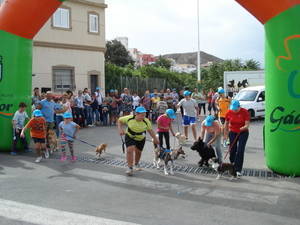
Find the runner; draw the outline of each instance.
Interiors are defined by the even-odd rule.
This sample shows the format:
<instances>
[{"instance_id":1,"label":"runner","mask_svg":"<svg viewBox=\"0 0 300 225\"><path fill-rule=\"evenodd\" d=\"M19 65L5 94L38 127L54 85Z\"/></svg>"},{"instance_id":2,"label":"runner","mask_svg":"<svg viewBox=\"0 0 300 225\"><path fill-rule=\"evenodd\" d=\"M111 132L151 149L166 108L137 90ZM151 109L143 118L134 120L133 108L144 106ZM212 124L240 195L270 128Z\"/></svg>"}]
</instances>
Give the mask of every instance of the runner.
<instances>
[{"instance_id":1,"label":"runner","mask_svg":"<svg viewBox=\"0 0 300 225\"><path fill-rule=\"evenodd\" d=\"M125 141L127 149L127 160L128 168L126 172L128 176L133 176L133 162L137 171L141 170L139 164L139 163L146 139L146 130L153 139L155 144L159 145L159 141L156 136L154 131L152 129L152 125L149 119L145 118L147 110L141 106L136 108L135 115L130 115L119 118L118 123L118 129L121 136L125 135ZM127 129L125 132L122 125L127 125Z\"/></svg>"}]
</instances>

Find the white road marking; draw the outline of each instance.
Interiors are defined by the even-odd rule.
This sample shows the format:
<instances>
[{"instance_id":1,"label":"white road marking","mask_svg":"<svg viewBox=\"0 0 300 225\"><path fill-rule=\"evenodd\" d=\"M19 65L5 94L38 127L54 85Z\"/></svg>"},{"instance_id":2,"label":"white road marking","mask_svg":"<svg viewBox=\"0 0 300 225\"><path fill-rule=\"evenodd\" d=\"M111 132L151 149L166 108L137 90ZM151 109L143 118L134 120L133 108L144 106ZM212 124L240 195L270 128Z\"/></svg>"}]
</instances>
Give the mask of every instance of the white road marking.
<instances>
[{"instance_id":1,"label":"white road marking","mask_svg":"<svg viewBox=\"0 0 300 225\"><path fill-rule=\"evenodd\" d=\"M262 193L263 194L258 194L250 192L223 191L219 190L212 190L208 188L193 188L186 185L182 185L163 182L150 180L142 178L128 177L124 175L120 175L108 173L97 171L92 171L83 169L75 168L75 169L68 171L68 173L98 179L102 179L107 181L114 182L148 188L156 190L174 192L178 194L183 194L185 193L200 196L205 196L224 199L241 201L250 202L264 203L265 204L276 205L278 201L279 195L268 194Z\"/></svg>"},{"instance_id":2,"label":"white road marking","mask_svg":"<svg viewBox=\"0 0 300 225\"><path fill-rule=\"evenodd\" d=\"M76 225L139 225L137 224L115 220L107 219L99 217L92 216L75 213L63 211L26 204L8 200L0 199L0 216L8 219L20 221L29 223L33 224L44 225L65 225L69 224Z\"/></svg>"}]
</instances>

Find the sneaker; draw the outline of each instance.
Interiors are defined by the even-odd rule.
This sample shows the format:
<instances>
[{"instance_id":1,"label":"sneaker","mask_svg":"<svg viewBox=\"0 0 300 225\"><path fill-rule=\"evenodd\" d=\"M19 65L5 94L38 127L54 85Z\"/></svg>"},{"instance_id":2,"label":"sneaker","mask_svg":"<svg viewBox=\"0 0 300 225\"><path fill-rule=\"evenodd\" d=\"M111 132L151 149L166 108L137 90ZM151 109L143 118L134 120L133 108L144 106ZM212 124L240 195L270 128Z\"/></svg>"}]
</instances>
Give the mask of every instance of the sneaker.
<instances>
[{"instance_id":1,"label":"sneaker","mask_svg":"<svg viewBox=\"0 0 300 225\"><path fill-rule=\"evenodd\" d=\"M139 164L136 164L135 166L135 170L138 171L142 171L142 169Z\"/></svg>"},{"instance_id":2,"label":"sneaker","mask_svg":"<svg viewBox=\"0 0 300 225\"><path fill-rule=\"evenodd\" d=\"M62 162L67 160L67 156L64 154L62 154L60 160L61 162L62 160Z\"/></svg>"},{"instance_id":3,"label":"sneaker","mask_svg":"<svg viewBox=\"0 0 300 225\"><path fill-rule=\"evenodd\" d=\"M44 153L46 159L50 158L49 157L49 151L47 149Z\"/></svg>"},{"instance_id":4,"label":"sneaker","mask_svg":"<svg viewBox=\"0 0 300 225\"><path fill-rule=\"evenodd\" d=\"M224 148L228 147L227 146L226 140L224 140L223 145Z\"/></svg>"},{"instance_id":5,"label":"sneaker","mask_svg":"<svg viewBox=\"0 0 300 225\"><path fill-rule=\"evenodd\" d=\"M17 154L16 152L11 152L10 154L14 156L18 155Z\"/></svg>"},{"instance_id":6,"label":"sneaker","mask_svg":"<svg viewBox=\"0 0 300 225\"><path fill-rule=\"evenodd\" d=\"M24 151L25 153L29 153L33 151L30 149L25 149Z\"/></svg>"},{"instance_id":7,"label":"sneaker","mask_svg":"<svg viewBox=\"0 0 300 225\"><path fill-rule=\"evenodd\" d=\"M132 176L133 174L133 169L132 168L128 168L126 172L127 176Z\"/></svg>"},{"instance_id":8,"label":"sneaker","mask_svg":"<svg viewBox=\"0 0 300 225\"><path fill-rule=\"evenodd\" d=\"M74 162L78 159L77 158L76 156L72 156L71 159L72 162Z\"/></svg>"},{"instance_id":9,"label":"sneaker","mask_svg":"<svg viewBox=\"0 0 300 225\"><path fill-rule=\"evenodd\" d=\"M37 163L41 162L42 158L42 156L38 157L37 157L35 161Z\"/></svg>"},{"instance_id":10,"label":"sneaker","mask_svg":"<svg viewBox=\"0 0 300 225\"><path fill-rule=\"evenodd\" d=\"M243 176L242 175L241 172L236 172L238 180L239 179Z\"/></svg>"},{"instance_id":11,"label":"sneaker","mask_svg":"<svg viewBox=\"0 0 300 225\"><path fill-rule=\"evenodd\" d=\"M228 139L226 142L227 147L228 146L230 145L230 141Z\"/></svg>"}]
</instances>

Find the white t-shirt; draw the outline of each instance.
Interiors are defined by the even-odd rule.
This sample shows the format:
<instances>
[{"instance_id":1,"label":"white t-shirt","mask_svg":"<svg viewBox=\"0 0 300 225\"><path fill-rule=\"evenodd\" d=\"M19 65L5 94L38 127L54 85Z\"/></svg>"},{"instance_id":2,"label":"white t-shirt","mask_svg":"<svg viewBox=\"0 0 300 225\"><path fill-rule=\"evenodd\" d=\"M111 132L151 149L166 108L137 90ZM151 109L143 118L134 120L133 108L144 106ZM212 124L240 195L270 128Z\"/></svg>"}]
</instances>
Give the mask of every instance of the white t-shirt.
<instances>
[{"instance_id":1,"label":"white t-shirt","mask_svg":"<svg viewBox=\"0 0 300 225\"><path fill-rule=\"evenodd\" d=\"M139 106L140 102L140 97L138 96L132 96L133 101L132 105L135 107Z\"/></svg>"},{"instance_id":2,"label":"white t-shirt","mask_svg":"<svg viewBox=\"0 0 300 225\"><path fill-rule=\"evenodd\" d=\"M194 99L186 100L185 98L181 100L178 104L178 105L183 107L184 111L184 115L187 116L192 117L196 117L197 113L196 111L196 107L198 107L197 103Z\"/></svg>"},{"instance_id":3,"label":"white t-shirt","mask_svg":"<svg viewBox=\"0 0 300 225\"><path fill-rule=\"evenodd\" d=\"M19 111L19 110L15 112L13 119L13 121L17 121L15 122L16 124L16 128L19 129L23 129L24 127L25 120L29 117L28 116L26 112L27 111L25 111L21 113Z\"/></svg>"}]
</instances>

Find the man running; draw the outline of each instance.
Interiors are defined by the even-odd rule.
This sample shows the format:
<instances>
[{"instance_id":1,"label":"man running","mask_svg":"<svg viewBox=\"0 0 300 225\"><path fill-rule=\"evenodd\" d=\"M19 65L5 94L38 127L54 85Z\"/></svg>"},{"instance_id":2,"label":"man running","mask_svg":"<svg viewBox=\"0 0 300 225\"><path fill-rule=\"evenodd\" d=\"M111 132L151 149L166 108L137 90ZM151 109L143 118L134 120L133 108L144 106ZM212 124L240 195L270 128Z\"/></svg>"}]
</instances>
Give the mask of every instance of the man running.
<instances>
[{"instance_id":1,"label":"man running","mask_svg":"<svg viewBox=\"0 0 300 225\"><path fill-rule=\"evenodd\" d=\"M133 175L133 161L137 171L141 170L139 163L146 139L146 130L153 139L155 144L159 145L159 141L156 136L154 131L152 129L152 125L150 121L146 117L146 112L147 112L145 108L140 106L135 109L135 115L130 115L119 118L118 123L118 129L121 136L125 135L125 142L127 150L126 154L128 167L126 173L129 177ZM127 129L125 132L122 125L127 125Z\"/></svg>"}]
</instances>

